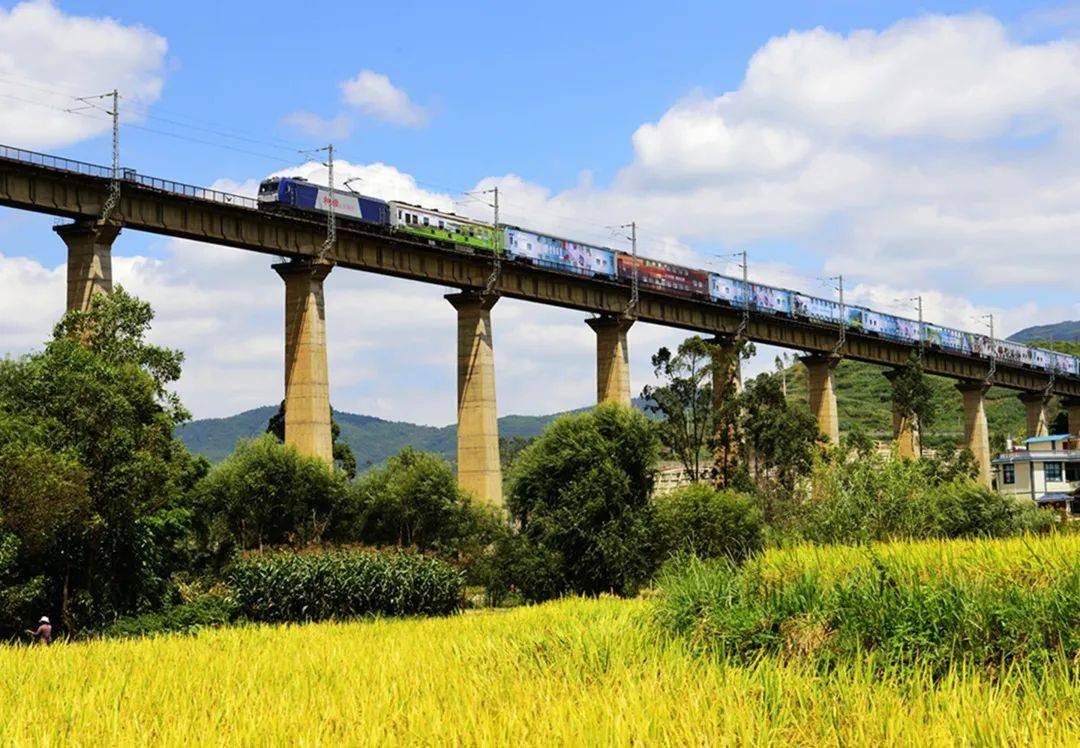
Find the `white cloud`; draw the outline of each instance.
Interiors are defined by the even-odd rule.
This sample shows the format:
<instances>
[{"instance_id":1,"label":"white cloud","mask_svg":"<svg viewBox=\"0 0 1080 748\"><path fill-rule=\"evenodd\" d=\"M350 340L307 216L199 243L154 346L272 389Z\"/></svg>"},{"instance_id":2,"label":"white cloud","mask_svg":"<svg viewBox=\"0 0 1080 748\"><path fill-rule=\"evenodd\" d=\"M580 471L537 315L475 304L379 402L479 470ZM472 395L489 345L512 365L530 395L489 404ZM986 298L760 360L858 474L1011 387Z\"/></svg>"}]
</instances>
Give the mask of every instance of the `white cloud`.
<instances>
[{"instance_id":1,"label":"white cloud","mask_svg":"<svg viewBox=\"0 0 1080 748\"><path fill-rule=\"evenodd\" d=\"M283 123L311 137L333 140L346 138L351 134L353 126L352 120L344 115L338 115L331 118L325 118L307 111L295 111L283 117Z\"/></svg>"},{"instance_id":2,"label":"white cloud","mask_svg":"<svg viewBox=\"0 0 1080 748\"><path fill-rule=\"evenodd\" d=\"M767 114L772 119L812 126L831 135L841 132L879 138L930 136L965 141L994 136L1020 124L1042 128L1075 107L1080 93L1080 47L1070 42L1022 44L1013 40L998 19L977 14L960 16L925 16L900 22L883 31L863 30L844 36L820 28L772 39L752 57L742 88L727 99L733 109Z\"/></svg>"},{"instance_id":3,"label":"white cloud","mask_svg":"<svg viewBox=\"0 0 1080 748\"><path fill-rule=\"evenodd\" d=\"M63 111L81 106L74 97L97 95L118 87L122 98L121 115L129 119L140 119L131 106L144 106L157 100L163 87L163 64L167 48L166 39L140 26L126 26L108 18L95 18L65 14L49 0L27 0L7 10L0 7L0 125L0 142L32 149L44 149L67 145L110 130L108 115L95 109L79 115Z\"/></svg>"},{"instance_id":4,"label":"white cloud","mask_svg":"<svg viewBox=\"0 0 1080 748\"><path fill-rule=\"evenodd\" d=\"M394 86L386 75L363 69L356 77L341 83L343 97L347 104L358 109L366 115L391 123L411 127L420 127L427 122L427 111L412 101L404 90Z\"/></svg>"}]
</instances>

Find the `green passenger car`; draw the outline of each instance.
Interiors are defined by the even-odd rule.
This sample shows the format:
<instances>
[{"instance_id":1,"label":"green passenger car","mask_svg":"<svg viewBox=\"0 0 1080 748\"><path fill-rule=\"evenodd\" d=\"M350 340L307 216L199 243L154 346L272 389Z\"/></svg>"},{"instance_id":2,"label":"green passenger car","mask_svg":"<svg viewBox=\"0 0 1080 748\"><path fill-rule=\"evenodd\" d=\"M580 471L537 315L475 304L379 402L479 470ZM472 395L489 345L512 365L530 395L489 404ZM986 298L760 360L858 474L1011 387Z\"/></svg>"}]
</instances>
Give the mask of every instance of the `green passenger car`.
<instances>
[{"instance_id":1,"label":"green passenger car","mask_svg":"<svg viewBox=\"0 0 1080 748\"><path fill-rule=\"evenodd\" d=\"M399 230L437 241L448 242L482 251L503 253L502 233L491 225L453 214L444 213L404 203L390 201L390 211L391 225Z\"/></svg>"}]
</instances>

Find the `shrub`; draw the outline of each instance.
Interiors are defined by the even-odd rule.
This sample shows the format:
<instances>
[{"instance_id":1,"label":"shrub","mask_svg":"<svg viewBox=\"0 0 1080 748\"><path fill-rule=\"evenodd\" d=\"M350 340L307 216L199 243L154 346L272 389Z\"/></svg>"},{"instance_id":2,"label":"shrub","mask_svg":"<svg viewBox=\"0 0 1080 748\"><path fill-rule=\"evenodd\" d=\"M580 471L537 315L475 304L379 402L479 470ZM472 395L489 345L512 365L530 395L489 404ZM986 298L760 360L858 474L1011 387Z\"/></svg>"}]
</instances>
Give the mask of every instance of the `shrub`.
<instances>
[{"instance_id":1,"label":"shrub","mask_svg":"<svg viewBox=\"0 0 1080 748\"><path fill-rule=\"evenodd\" d=\"M179 633L192 634L206 627L216 627L228 624L236 617L236 605L228 595L223 592L212 592L154 613L150 613L119 619L101 630L100 635L108 637L127 637L150 636L168 633Z\"/></svg>"},{"instance_id":2,"label":"shrub","mask_svg":"<svg viewBox=\"0 0 1080 748\"><path fill-rule=\"evenodd\" d=\"M235 562L228 575L228 582L240 614L252 621L271 622L310 621L368 615L446 615L458 608L463 586L462 574L444 562L414 554L348 550L302 553L286 551L252 554Z\"/></svg>"},{"instance_id":3,"label":"shrub","mask_svg":"<svg viewBox=\"0 0 1080 748\"><path fill-rule=\"evenodd\" d=\"M897 538L949 538L975 536L1001 537L1026 531L1044 531L1058 522L1049 512L1040 515L1032 502L1004 495L980 486L967 476L963 459L950 462L929 459L901 460L868 455L853 460L849 454L840 452L817 464L812 475L809 494L786 508L777 524L785 534L818 543L864 542Z\"/></svg>"},{"instance_id":4,"label":"shrub","mask_svg":"<svg viewBox=\"0 0 1080 748\"><path fill-rule=\"evenodd\" d=\"M1052 512L1042 510L1032 501L1004 494L966 480L955 480L932 491L937 517L937 533L944 537L982 536L989 537L1003 537L1025 531L1043 532L1058 523L1057 516Z\"/></svg>"},{"instance_id":5,"label":"shrub","mask_svg":"<svg viewBox=\"0 0 1080 748\"><path fill-rule=\"evenodd\" d=\"M532 572L514 583L527 598L537 600L568 592L594 594L610 591L620 594L634 594L655 569L654 531L649 497L659 444L651 424L643 415L625 407L608 403L588 413L561 417L548 427L540 438L519 455L509 477L508 507L519 524L522 541L535 547L520 557L529 559Z\"/></svg>"},{"instance_id":6,"label":"shrub","mask_svg":"<svg viewBox=\"0 0 1080 748\"><path fill-rule=\"evenodd\" d=\"M272 435L241 442L231 456L212 470L196 487L203 546L218 561L224 560L236 548L244 550L285 544L304 545L329 537L352 519L353 510L344 477L316 458L303 456L293 447L278 443Z\"/></svg>"},{"instance_id":7,"label":"shrub","mask_svg":"<svg viewBox=\"0 0 1080 748\"><path fill-rule=\"evenodd\" d=\"M359 522L351 531L352 539L371 545L395 545L415 548L422 552L433 551L442 558L465 565L497 536L506 524L501 511L475 503L458 485L453 469L441 456L406 448L401 453L391 458L385 467L372 470L362 476L353 487Z\"/></svg>"},{"instance_id":8,"label":"shrub","mask_svg":"<svg viewBox=\"0 0 1080 748\"><path fill-rule=\"evenodd\" d=\"M703 558L724 557L739 561L760 549L763 541L763 519L760 511L749 497L732 491L718 491L708 484L694 483L655 500L656 517L661 547L667 555L689 553Z\"/></svg>"}]
</instances>

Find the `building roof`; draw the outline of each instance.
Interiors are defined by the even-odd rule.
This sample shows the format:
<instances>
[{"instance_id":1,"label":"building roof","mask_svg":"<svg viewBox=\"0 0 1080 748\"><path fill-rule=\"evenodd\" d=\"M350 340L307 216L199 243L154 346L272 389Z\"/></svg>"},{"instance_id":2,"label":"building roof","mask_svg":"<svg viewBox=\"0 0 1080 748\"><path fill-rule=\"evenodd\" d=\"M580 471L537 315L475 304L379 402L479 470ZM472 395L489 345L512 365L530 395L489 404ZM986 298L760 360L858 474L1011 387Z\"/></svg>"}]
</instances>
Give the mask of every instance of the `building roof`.
<instances>
[{"instance_id":1,"label":"building roof","mask_svg":"<svg viewBox=\"0 0 1080 748\"><path fill-rule=\"evenodd\" d=\"M1017 451L1000 454L992 460L993 464L1002 464L1036 462L1075 462L1080 461L1080 450L1031 452L1026 450Z\"/></svg>"},{"instance_id":2,"label":"building roof","mask_svg":"<svg viewBox=\"0 0 1080 748\"><path fill-rule=\"evenodd\" d=\"M1072 438L1072 435L1068 434L1064 434L1060 435L1055 435L1041 436L1029 438L1024 441L1023 444L1038 443L1043 443L1061 441Z\"/></svg>"},{"instance_id":3,"label":"building roof","mask_svg":"<svg viewBox=\"0 0 1080 748\"><path fill-rule=\"evenodd\" d=\"M1073 499L1075 495L1061 492L1054 492L1052 493L1046 493L1034 500L1038 503L1047 503L1065 501L1069 501Z\"/></svg>"}]
</instances>

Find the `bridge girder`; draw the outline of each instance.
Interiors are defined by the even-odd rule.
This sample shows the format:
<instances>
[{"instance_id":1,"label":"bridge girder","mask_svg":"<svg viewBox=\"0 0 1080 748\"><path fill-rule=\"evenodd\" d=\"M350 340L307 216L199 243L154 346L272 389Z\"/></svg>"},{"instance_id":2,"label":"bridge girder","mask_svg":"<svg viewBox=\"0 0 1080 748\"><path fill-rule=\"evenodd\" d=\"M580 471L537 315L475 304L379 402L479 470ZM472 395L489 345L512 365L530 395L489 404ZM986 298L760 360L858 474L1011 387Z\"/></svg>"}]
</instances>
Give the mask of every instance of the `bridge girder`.
<instances>
[{"instance_id":1,"label":"bridge girder","mask_svg":"<svg viewBox=\"0 0 1080 748\"><path fill-rule=\"evenodd\" d=\"M319 220L275 214L124 182L116 217L126 228L292 258L315 258L325 238L325 224ZM345 225L338 228L336 249L327 257L341 267L463 289L484 289L492 269L492 257L428 244L379 227L361 228ZM0 158L0 205L80 220L91 220L99 215L108 193L109 179ZM606 315L622 315L630 302L630 289L608 280L557 272L525 264L504 261L494 291L502 296ZM743 311L702 300L666 296L643 289L634 316L638 320L705 334L731 335L738 330ZM751 341L824 354L832 353L838 340L837 328L753 311L745 335ZM999 361L993 378L996 385L1023 391L1048 391L1061 396L1080 397L1080 379L1049 374ZM891 368L908 362L913 346L848 330L843 356ZM981 381L988 375L988 360L927 348L923 362L927 372L965 381Z\"/></svg>"}]
</instances>

